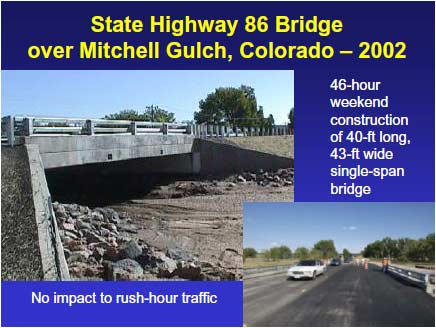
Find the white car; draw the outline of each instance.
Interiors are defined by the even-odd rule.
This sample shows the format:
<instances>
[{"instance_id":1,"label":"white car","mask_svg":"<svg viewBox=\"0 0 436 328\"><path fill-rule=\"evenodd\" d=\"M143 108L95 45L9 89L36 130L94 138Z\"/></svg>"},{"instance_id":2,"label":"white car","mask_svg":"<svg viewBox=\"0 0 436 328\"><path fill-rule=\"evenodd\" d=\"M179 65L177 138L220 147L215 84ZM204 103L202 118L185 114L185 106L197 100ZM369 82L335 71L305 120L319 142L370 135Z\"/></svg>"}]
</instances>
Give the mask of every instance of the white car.
<instances>
[{"instance_id":1,"label":"white car","mask_svg":"<svg viewBox=\"0 0 436 328\"><path fill-rule=\"evenodd\" d=\"M325 265L319 260L302 260L296 265L289 268L287 274L288 278L293 279L315 279L319 275L325 273L326 269Z\"/></svg>"}]
</instances>

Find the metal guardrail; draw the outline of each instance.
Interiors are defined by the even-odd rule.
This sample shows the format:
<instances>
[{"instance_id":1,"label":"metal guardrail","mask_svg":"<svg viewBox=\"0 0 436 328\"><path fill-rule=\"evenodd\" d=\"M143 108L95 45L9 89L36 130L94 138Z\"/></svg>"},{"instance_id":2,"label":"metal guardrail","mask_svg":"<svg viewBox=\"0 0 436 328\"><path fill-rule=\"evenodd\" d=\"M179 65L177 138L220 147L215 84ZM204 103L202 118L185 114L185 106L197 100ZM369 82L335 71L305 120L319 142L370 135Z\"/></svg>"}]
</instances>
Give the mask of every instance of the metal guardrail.
<instances>
[{"instance_id":1,"label":"metal guardrail","mask_svg":"<svg viewBox=\"0 0 436 328\"><path fill-rule=\"evenodd\" d=\"M388 267L388 272L391 273L412 283L420 286L425 287L430 284L434 284L435 278L434 279L435 275L434 273L428 273L420 272L413 270L401 267L390 265Z\"/></svg>"},{"instance_id":2,"label":"metal guardrail","mask_svg":"<svg viewBox=\"0 0 436 328\"><path fill-rule=\"evenodd\" d=\"M244 277L269 272L273 273L276 272L283 272L288 270L288 269L292 264L293 263L286 265L271 266L263 267L249 268L245 268L243 269L244 275Z\"/></svg>"},{"instance_id":3,"label":"metal guardrail","mask_svg":"<svg viewBox=\"0 0 436 328\"><path fill-rule=\"evenodd\" d=\"M42 136L87 135L106 135L110 134L123 135L137 135L150 134L167 135L184 134L193 135L200 138L221 137L256 136L279 135L285 135L289 134L289 129L285 126L275 126L270 129L261 128L233 127L221 125L192 124L180 123L168 123L139 121L117 120L93 119L74 118L42 117L7 116L2 118L1 123L1 128L2 144L4 144L12 146L19 143L20 137L36 135Z\"/></svg>"}]
</instances>

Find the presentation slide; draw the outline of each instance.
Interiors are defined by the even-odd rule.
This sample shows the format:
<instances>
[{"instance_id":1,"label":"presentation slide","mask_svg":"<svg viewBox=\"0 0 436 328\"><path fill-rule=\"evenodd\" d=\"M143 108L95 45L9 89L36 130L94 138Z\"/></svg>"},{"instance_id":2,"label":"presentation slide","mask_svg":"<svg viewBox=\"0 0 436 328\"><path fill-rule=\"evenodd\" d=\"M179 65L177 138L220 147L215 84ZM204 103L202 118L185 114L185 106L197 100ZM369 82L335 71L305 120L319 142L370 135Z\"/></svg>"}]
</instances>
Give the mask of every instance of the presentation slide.
<instances>
[{"instance_id":1,"label":"presentation slide","mask_svg":"<svg viewBox=\"0 0 436 328\"><path fill-rule=\"evenodd\" d=\"M1 326L8 327L375 327L416 326L435 327L435 1L1 1Z\"/></svg>"}]
</instances>

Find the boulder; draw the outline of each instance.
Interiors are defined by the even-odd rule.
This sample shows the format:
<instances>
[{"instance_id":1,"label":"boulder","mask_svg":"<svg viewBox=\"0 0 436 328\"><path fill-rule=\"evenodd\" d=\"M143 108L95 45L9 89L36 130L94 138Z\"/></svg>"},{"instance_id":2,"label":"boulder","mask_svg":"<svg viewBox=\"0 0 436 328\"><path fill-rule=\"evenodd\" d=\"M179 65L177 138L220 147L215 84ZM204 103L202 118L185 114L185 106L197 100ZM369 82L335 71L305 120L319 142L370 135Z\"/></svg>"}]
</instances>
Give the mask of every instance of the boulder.
<instances>
[{"instance_id":1,"label":"boulder","mask_svg":"<svg viewBox=\"0 0 436 328\"><path fill-rule=\"evenodd\" d=\"M159 273L159 276L163 278L170 278L174 276L174 272L176 271L177 267L177 262L172 259L168 257L162 252L154 252L154 256Z\"/></svg>"},{"instance_id":2,"label":"boulder","mask_svg":"<svg viewBox=\"0 0 436 328\"><path fill-rule=\"evenodd\" d=\"M63 226L63 229L67 231L76 232L76 230L73 223L63 223L62 228Z\"/></svg>"},{"instance_id":3,"label":"boulder","mask_svg":"<svg viewBox=\"0 0 436 328\"><path fill-rule=\"evenodd\" d=\"M127 258L114 263L110 262L104 262L104 275L107 280L115 281L124 280L142 280L144 273L142 268L139 263L131 259Z\"/></svg>"},{"instance_id":4,"label":"boulder","mask_svg":"<svg viewBox=\"0 0 436 328\"><path fill-rule=\"evenodd\" d=\"M105 249L101 247L95 247L92 254L94 258L98 261L102 261L105 253Z\"/></svg>"},{"instance_id":5,"label":"boulder","mask_svg":"<svg viewBox=\"0 0 436 328\"><path fill-rule=\"evenodd\" d=\"M62 204L58 204L56 207L53 203L54 207L53 205L55 211L56 217L62 218L66 218L67 217L67 213L64 206Z\"/></svg>"},{"instance_id":6,"label":"boulder","mask_svg":"<svg viewBox=\"0 0 436 328\"><path fill-rule=\"evenodd\" d=\"M177 268L174 272L174 275L179 277L183 279L192 280L203 280L203 276L201 271L201 267L196 265L193 263L183 261L177 263Z\"/></svg>"},{"instance_id":7,"label":"boulder","mask_svg":"<svg viewBox=\"0 0 436 328\"><path fill-rule=\"evenodd\" d=\"M79 262L86 262L91 254L90 251L86 250L79 250L81 251L77 251L71 252L70 256L68 258L68 263Z\"/></svg>"},{"instance_id":8,"label":"boulder","mask_svg":"<svg viewBox=\"0 0 436 328\"><path fill-rule=\"evenodd\" d=\"M118 250L116 247L110 246L108 247L107 247L103 257L104 260L113 261L117 261L120 259L120 255Z\"/></svg>"},{"instance_id":9,"label":"boulder","mask_svg":"<svg viewBox=\"0 0 436 328\"><path fill-rule=\"evenodd\" d=\"M105 242L105 239L102 237L91 231L87 230L84 233L84 235L87 241L87 243L100 242Z\"/></svg>"},{"instance_id":10,"label":"boulder","mask_svg":"<svg viewBox=\"0 0 436 328\"><path fill-rule=\"evenodd\" d=\"M90 223L82 221L81 219L77 219L76 221L76 225L78 229L85 230L91 230L92 228Z\"/></svg>"},{"instance_id":11,"label":"boulder","mask_svg":"<svg viewBox=\"0 0 436 328\"><path fill-rule=\"evenodd\" d=\"M102 221L104 220L104 216L100 212L94 211L91 214L91 219L94 221Z\"/></svg>"},{"instance_id":12,"label":"boulder","mask_svg":"<svg viewBox=\"0 0 436 328\"><path fill-rule=\"evenodd\" d=\"M119 251L121 259L122 258L127 258L134 259L141 255L142 253L142 249L134 240L130 240L130 241L120 246Z\"/></svg>"}]
</instances>

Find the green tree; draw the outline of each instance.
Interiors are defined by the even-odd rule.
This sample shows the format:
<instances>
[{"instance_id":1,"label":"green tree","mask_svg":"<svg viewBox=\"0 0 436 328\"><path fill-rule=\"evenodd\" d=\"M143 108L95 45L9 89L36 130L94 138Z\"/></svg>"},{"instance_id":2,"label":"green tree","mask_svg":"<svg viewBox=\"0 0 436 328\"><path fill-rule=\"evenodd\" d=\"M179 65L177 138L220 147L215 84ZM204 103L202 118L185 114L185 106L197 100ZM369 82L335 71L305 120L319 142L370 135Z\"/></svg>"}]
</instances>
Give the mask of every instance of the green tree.
<instances>
[{"instance_id":1,"label":"green tree","mask_svg":"<svg viewBox=\"0 0 436 328\"><path fill-rule=\"evenodd\" d=\"M279 247L273 247L269 249L271 256L271 257L273 260L277 260L281 258L281 253Z\"/></svg>"},{"instance_id":2,"label":"green tree","mask_svg":"<svg viewBox=\"0 0 436 328\"><path fill-rule=\"evenodd\" d=\"M284 259L288 259L292 257L292 253L291 249L287 246L286 246L282 245L284 246L273 247L268 250L268 252L270 256L271 259L276 260Z\"/></svg>"},{"instance_id":3,"label":"green tree","mask_svg":"<svg viewBox=\"0 0 436 328\"><path fill-rule=\"evenodd\" d=\"M345 260L348 259L350 259L352 256L351 252L348 249L344 248L342 253Z\"/></svg>"},{"instance_id":4,"label":"green tree","mask_svg":"<svg viewBox=\"0 0 436 328\"><path fill-rule=\"evenodd\" d=\"M158 106L150 105L152 106L147 106L144 112L140 113L134 110L121 110L120 112L106 115L103 119L116 120L124 120L137 121L160 122L168 122L170 123L175 122L175 117L174 113L168 111L163 109Z\"/></svg>"},{"instance_id":5,"label":"green tree","mask_svg":"<svg viewBox=\"0 0 436 328\"><path fill-rule=\"evenodd\" d=\"M171 112L167 111L163 109L158 106L150 105L152 106L147 106L145 111L144 112L145 119L146 121L157 122L167 122L171 123L175 122L175 114Z\"/></svg>"},{"instance_id":6,"label":"green tree","mask_svg":"<svg viewBox=\"0 0 436 328\"><path fill-rule=\"evenodd\" d=\"M247 258L255 258L257 255L257 251L253 248L244 248L243 251L243 259L245 260Z\"/></svg>"},{"instance_id":7,"label":"green tree","mask_svg":"<svg viewBox=\"0 0 436 328\"><path fill-rule=\"evenodd\" d=\"M289 123L290 124L288 124L292 135L293 133L294 135L294 108L291 108L291 109L288 115Z\"/></svg>"},{"instance_id":8,"label":"green tree","mask_svg":"<svg viewBox=\"0 0 436 328\"><path fill-rule=\"evenodd\" d=\"M434 233L427 235L424 241L424 249L426 261L434 261L435 255L435 235Z\"/></svg>"},{"instance_id":9,"label":"green tree","mask_svg":"<svg viewBox=\"0 0 436 328\"><path fill-rule=\"evenodd\" d=\"M121 110L120 112L111 114L105 115L104 119L113 120L123 120L138 121L142 121L145 119L144 118L143 114L138 113L138 111L132 110Z\"/></svg>"},{"instance_id":10,"label":"green tree","mask_svg":"<svg viewBox=\"0 0 436 328\"><path fill-rule=\"evenodd\" d=\"M434 244L434 234L430 234L425 237L417 240L415 239L405 238L393 239L389 237L386 237L381 240L377 240L367 245L363 252L363 256L367 257L378 258L389 257L396 260L403 261L428 262L434 262L435 251Z\"/></svg>"},{"instance_id":11,"label":"green tree","mask_svg":"<svg viewBox=\"0 0 436 328\"><path fill-rule=\"evenodd\" d=\"M307 248L303 247L299 247L295 250L294 255L294 257L301 260L306 259L309 257L309 250Z\"/></svg>"},{"instance_id":12,"label":"green tree","mask_svg":"<svg viewBox=\"0 0 436 328\"><path fill-rule=\"evenodd\" d=\"M270 250L268 249L269 250L264 250L261 254L264 258L264 259L268 261L272 259L272 255Z\"/></svg>"},{"instance_id":13,"label":"green tree","mask_svg":"<svg viewBox=\"0 0 436 328\"><path fill-rule=\"evenodd\" d=\"M215 91L207 95L205 99L200 100L199 105L199 111L194 113L194 118L196 123L221 124L228 124L232 126L249 127L265 127L265 125L271 125L272 116L264 119L263 106L258 107L254 89L250 86L242 85L238 88L232 87L224 87L216 88Z\"/></svg>"},{"instance_id":14,"label":"green tree","mask_svg":"<svg viewBox=\"0 0 436 328\"><path fill-rule=\"evenodd\" d=\"M337 252L333 240L320 240L314 245L314 249L318 250L320 253L322 258L326 258L335 257L337 256Z\"/></svg>"},{"instance_id":15,"label":"green tree","mask_svg":"<svg viewBox=\"0 0 436 328\"><path fill-rule=\"evenodd\" d=\"M291 249L287 246L283 246L285 245L279 247L280 255L280 259L288 259L292 258L292 253Z\"/></svg>"},{"instance_id":16,"label":"green tree","mask_svg":"<svg viewBox=\"0 0 436 328\"><path fill-rule=\"evenodd\" d=\"M321 259L323 256L321 251L315 248L312 248L310 252L310 258L315 259Z\"/></svg>"}]
</instances>

